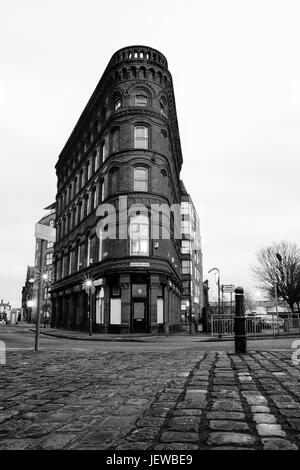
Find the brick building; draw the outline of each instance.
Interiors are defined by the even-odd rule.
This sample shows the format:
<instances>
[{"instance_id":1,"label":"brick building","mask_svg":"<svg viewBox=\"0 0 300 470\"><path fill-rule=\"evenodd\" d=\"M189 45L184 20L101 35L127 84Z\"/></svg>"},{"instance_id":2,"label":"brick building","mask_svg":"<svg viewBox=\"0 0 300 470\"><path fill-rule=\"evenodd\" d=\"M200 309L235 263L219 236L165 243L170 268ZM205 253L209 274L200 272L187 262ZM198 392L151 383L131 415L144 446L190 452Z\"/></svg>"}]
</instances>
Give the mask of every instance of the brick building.
<instances>
[{"instance_id":1,"label":"brick building","mask_svg":"<svg viewBox=\"0 0 300 470\"><path fill-rule=\"evenodd\" d=\"M156 332L176 329L180 323L182 283L181 278L181 240L174 236L177 220L171 212L169 219L157 210L158 216L153 211L153 205L164 205L168 208L181 203L180 176L182 158L172 79L165 57L155 49L142 46L122 48L113 55L100 80L63 149L56 165L57 181L56 211L57 227L57 240L55 246L55 282L52 288L52 326L67 328L87 328L88 316L88 296L82 288L84 278L92 279L96 289L91 298L90 308L94 331L125 333L134 332ZM115 209L116 233L107 237L114 220L109 218L111 206ZM162 233L170 221L170 237L163 237Z\"/></svg>"}]
</instances>

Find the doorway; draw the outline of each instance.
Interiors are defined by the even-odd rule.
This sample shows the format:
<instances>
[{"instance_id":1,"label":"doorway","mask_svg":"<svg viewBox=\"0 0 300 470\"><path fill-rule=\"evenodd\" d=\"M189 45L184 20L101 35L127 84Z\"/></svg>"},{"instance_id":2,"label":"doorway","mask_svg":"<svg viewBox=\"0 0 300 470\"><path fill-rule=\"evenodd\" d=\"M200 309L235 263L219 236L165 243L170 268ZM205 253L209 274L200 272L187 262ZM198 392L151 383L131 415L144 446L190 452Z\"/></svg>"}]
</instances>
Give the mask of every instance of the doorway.
<instances>
[{"instance_id":1,"label":"doorway","mask_svg":"<svg viewBox=\"0 0 300 470\"><path fill-rule=\"evenodd\" d=\"M147 330L147 304L146 300L133 300L133 333L142 332L146 332Z\"/></svg>"}]
</instances>

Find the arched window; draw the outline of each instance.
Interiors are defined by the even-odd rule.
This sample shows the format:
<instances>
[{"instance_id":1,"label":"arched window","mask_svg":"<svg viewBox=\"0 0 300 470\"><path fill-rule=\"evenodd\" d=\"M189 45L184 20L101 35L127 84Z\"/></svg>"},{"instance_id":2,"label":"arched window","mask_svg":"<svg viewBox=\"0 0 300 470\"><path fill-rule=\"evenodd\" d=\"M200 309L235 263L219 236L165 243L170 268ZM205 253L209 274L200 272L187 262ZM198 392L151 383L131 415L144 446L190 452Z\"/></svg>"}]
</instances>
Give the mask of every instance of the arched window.
<instances>
[{"instance_id":1,"label":"arched window","mask_svg":"<svg viewBox=\"0 0 300 470\"><path fill-rule=\"evenodd\" d=\"M106 226L100 228L98 235L99 242L98 249L98 261L102 261L103 257L103 242L105 238L104 233L105 232L108 230L108 225L104 225Z\"/></svg>"},{"instance_id":2,"label":"arched window","mask_svg":"<svg viewBox=\"0 0 300 470\"><path fill-rule=\"evenodd\" d=\"M97 206L97 193L96 188L95 186L92 190L91 207L91 211L93 211Z\"/></svg>"},{"instance_id":3,"label":"arched window","mask_svg":"<svg viewBox=\"0 0 300 470\"><path fill-rule=\"evenodd\" d=\"M86 194L84 202L84 217L86 217L88 215L89 211L89 194Z\"/></svg>"},{"instance_id":4,"label":"arched window","mask_svg":"<svg viewBox=\"0 0 300 470\"><path fill-rule=\"evenodd\" d=\"M100 153L101 163L103 163L107 157L108 153L108 139L106 138L102 140L100 149Z\"/></svg>"},{"instance_id":5,"label":"arched window","mask_svg":"<svg viewBox=\"0 0 300 470\"><path fill-rule=\"evenodd\" d=\"M148 149L148 127L144 126L137 126L135 127L134 128L134 148L137 148Z\"/></svg>"},{"instance_id":6,"label":"arched window","mask_svg":"<svg viewBox=\"0 0 300 470\"><path fill-rule=\"evenodd\" d=\"M120 108L122 107L122 101L119 97L114 103L114 110L116 111Z\"/></svg>"},{"instance_id":7,"label":"arched window","mask_svg":"<svg viewBox=\"0 0 300 470\"><path fill-rule=\"evenodd\" d=\"M86 170L87 182L90 179L91 175L91 165L89 159L86 164Z\"/></svg>"},{"instance_id":8,"label":"arched window","mask_svg":"<svg viewBox=\"0 0 300 470\"><path fill-rule=\"evenodd\" d=\"M142 94L139 94L135 96L135 106L137 106L146 107L147 105L147 96Z\"/></svg>"},{"instance_id":9,"label":"arched window","mask_svg":"<svg viewBox=\"0 0 300 470\"><path fill-rule=\"evenodd\" d=\"M149 217L143 214L131 217L130 222L130 255L135 256L149 256Z\"/></svg>"},{"instance_id":10,"label":"arched window","mask_svg":"<svg viewBox=\"0 0 300 470\"><path fill-rule=\"evenodd\" d=\"M79 190L81 190L84 184L83 175L83 169L81 169L79 176Z\"/></svg>"},{"instance_id":11,"label":"arched window","mask_svg":"<svg viewBox=\"0 0 300 470\"><path fill-rule=\"evenodd\" d=\"M148 191L148 169L144 167L135 167L134 170L134 191Z\"/></svg>"},{"instance_id":12,"label":"arched window","mask_svg":"<svg viewBox=\"0 0 300 470\"><path fill-rule=\"evenodd\" d=\"M119 129L114 129L111 135L111 144L112 152L114 152L118 150L119 149L120 133Z\"/></svg>"},{"instance_id":13,"label":"arched window","mask_svg":"<svg viewBox=\"0 0 300 470\"><path fill-rule=\"evenodd\" d=\"M78 242L76 253L76 259L77 263L76 264L76 269L78 270L80 269L82 265L81 260L81 246Z\"/></svg>"},{"instance_id":14,"label":"arched window","mask_svg":"<svg viewBox=\"0 0 300 470\"><path fill-rule=\"evenodd\" d=\"M73 197L74 199L78 191L78 177L76 176L74 180L73 193Z\"/></svg>"},{"instance_id":15,"label":"arched window","mask_svg":"<svg viewBox=\"0 0 300 470\"><path fill-rule=\"evenodd\" d=\"M72 227L71 222L71 218L72 214L70 211L68 214L68 220L67 233L71 231Z\"/></svg>"},{"instance_id":16,"label":"arched window","mask_svg":"<svg viewBox=\"0 0 300 470\"><path fill-rule=\"evenodd\" d=\"M98 152L96 149L93 153L93 164L94 172L96 172L98 170L99 164Z\"/></svg>"},{"instance_id":17,"label":"arched window","mask_svg":"<svg viewBox=\"0 0 300 470\"><path fill-rule=\"evenodd\" d=\"M69 247L69 256L68 263L69 267L68 274L71 275L72 273L72 255L73 253L71 247Z\"/></svg>"},{"instance_id":18,"label":"arched window","mask_svg":"<svg viewBox=\"0 0 300 470\"><path fill-rule=\"evenodd\" d=\"M87 238L87 248L86 255L87 253L86 263L87 268L90 264L90 260L91 256L90 257L91 249L91 241L90 234Z\"/></svg>"},{"instance_id":19,"label":"arched window","mask_svg":"<svg viewBox=\"0 0 300 470\"><path fill-rule=\"evenodd\" d=\"M102 203L104 199L105 194L104 191L105 187L104 184L104 180L103 178L100 182L99 193L99 197L100 195L99 200L100 198L99 202Z\"/></svg>"},{"instance_id":20,"label":"arched window","mask_svg":"<svg viewBox=\"0 0 300 470\"><path fill-rule=\"evenodd\" d=\"M82 215L83 209L83 204L82 200L80 200L78 206L78 225L83 218L83 213Z\"/></svg>"},{"instance_id":21,"label":"arched window","mask_svg":"<svg viewBox=\"0 0 300 470\"><path fill-rule=\"evenodd\" d=\"M101 227L99 231L99 246L98 257L98 261L102 261L103 257L103 228Z\"/></svg>"},{"instance_id":22,"label":"arched window","mask_svg":"<svg viewBox=\"0 0 300 470\"><path fill-rule=\"evenodd\" d=\"M110 172L109 178L110 180L110 186L109 184L110 189L110 193L113 194L119 191L119 169L117 168L113 168Z\"/></svg>"},{"instance_id":23,"label":"arched window","mask_svg":"<svg viewBox=\"0 0 300 470\"><path fill-rule=\"evenodd\" d=\"M73 229L76 225L77 220L76 217L77 213L77 209L76 205L73 209L73 224L72 222Z\"/></svg>"}]
</instances>

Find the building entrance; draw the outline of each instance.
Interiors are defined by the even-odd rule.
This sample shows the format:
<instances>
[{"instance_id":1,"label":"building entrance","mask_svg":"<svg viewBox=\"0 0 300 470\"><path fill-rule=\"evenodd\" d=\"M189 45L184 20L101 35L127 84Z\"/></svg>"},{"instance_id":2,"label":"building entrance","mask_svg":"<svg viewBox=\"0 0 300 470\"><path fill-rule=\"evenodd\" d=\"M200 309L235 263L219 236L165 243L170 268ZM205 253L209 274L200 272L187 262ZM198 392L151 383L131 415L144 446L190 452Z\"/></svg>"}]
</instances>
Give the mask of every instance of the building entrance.
<instances>
[{"instance_id":1,"label":"building entrance","mask_svg":"<svg viewBox=\"0 0 300 470\"><path fill-rule=\"evenodd\" d=\"M147 330L147 326L146 301L144 300L134 300L133 303L133 332L144 332Z\"/></svg>"},{"instance_id":2,"label":"building entrance","mask_svg":"<svg viewBox=\"0 0 300 470\"><path fill-rule=\"evenodd\" d=\"M147 288L147 284L132 284L132 313L131 311L132 318L132 333L141 332L148 332L148 309Z\"/></svg>"}]
</instances>

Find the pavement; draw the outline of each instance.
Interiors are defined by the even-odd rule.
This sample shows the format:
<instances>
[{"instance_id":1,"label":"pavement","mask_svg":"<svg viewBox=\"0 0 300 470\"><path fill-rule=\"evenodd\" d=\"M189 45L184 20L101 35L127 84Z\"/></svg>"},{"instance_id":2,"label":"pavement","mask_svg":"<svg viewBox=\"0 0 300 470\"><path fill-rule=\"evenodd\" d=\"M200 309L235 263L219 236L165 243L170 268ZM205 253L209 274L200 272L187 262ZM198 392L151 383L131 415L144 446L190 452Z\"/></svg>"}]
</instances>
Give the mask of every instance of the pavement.
<instances>
[{"instance_id":1,"label":"pavement","mask_svg":"<svg viewBox=\"0 0 300 470\"><path fill-rule=\"evenodd\" d=\"M223 346L218 343L195 342L187 337L182 337L178 348L173 338L161 338L152 343L119 343L117 351L113 342L92 344L85 340L86 349L74 348L74 340L51 338L52 347L35 352L31 349L7 349L6 364L0 365L0 384L1 392L0 415L0 449L30 449L101 450L213 450L217 449L270 450L300 450L300 368L292 359L293 350L289 346L283 349L255 350L251 348L247 354L239 355L232 351L212 350L214 346ZM32 333L24 329L18 331L19 336L33 337ZM65 349L59 349L63 340ZM181 346L186 340L186 347Z\"/></svg>"}]
</instances>

